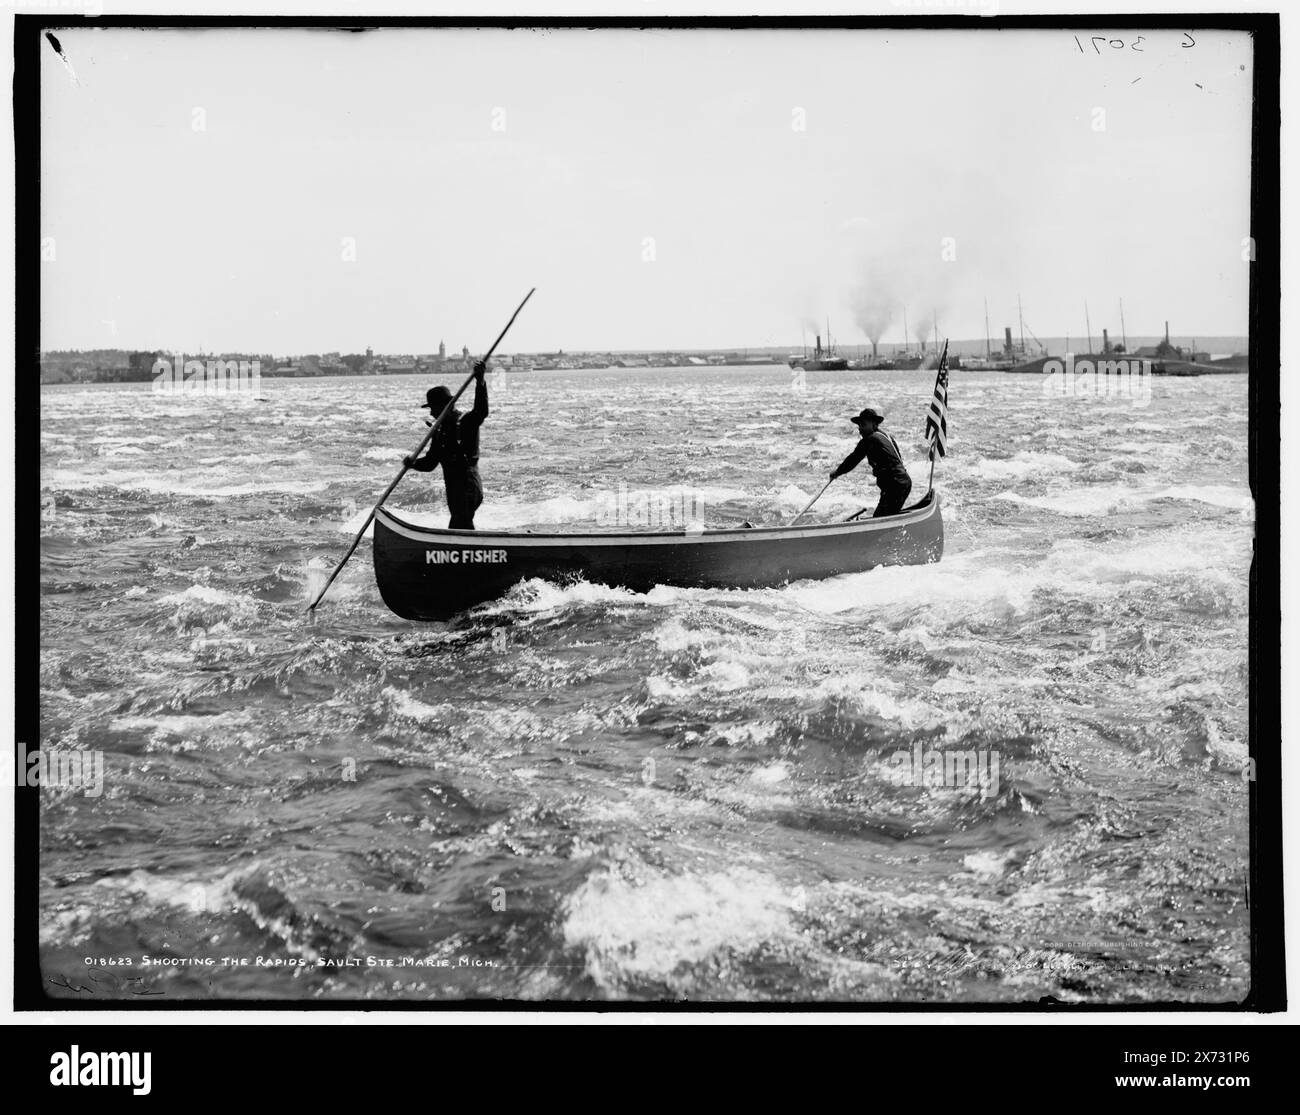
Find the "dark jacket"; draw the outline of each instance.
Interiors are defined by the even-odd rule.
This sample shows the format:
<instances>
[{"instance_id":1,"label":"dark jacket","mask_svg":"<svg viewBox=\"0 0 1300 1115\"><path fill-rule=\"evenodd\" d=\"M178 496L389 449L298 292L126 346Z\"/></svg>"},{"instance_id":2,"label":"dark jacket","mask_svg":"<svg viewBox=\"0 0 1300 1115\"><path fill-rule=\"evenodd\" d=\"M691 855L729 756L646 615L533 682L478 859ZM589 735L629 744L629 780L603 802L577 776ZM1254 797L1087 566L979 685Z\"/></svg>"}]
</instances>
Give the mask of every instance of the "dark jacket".
<instances>
[{"instance_id":1,"label":"dark jacket","mask_svg":"<svg viewBox=\"0 0 1300 1115\"><path fill-rule=\"evenodd\" d=\"M447 481L452 483L463 478L472 470L476 470L479 457L479 435L481 423L489 416L489 404L485 376L476 380L474 404L468 414L461 414L453 408L447 418L432 438L424 456L412 461L411 468L417 471L430 472L441 464Z\"/></svg>"},{"instance_id":2,"label":"dark jacket","mask_svg":"<svg viewBox=\"0 0 1300 1115\"><path fill-rule=\"evenodd\" d=\"M832 475L838 477L851 471L865 458L870 462L878 487L882 489L905 483L910 484L910 478L904 465L895 439L880 429L862 437L858 444L839 466Z\"/></svg>"}]
</instances>

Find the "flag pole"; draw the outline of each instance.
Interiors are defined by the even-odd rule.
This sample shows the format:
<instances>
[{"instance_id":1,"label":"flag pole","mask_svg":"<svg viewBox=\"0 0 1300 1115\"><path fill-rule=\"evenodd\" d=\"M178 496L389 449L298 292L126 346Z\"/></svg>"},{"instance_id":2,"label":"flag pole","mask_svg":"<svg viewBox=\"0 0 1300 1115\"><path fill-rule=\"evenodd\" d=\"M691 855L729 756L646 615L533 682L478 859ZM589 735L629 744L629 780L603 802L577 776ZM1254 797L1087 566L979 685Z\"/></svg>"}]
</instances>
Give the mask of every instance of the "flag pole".
<instances>
[{"instance_id":1,"label":"flag pole","mask_svg":"<svg viewBox=\"0 0 1300 1115\"><path fill-rule=\"evenodd\" d=\"M933 491L933 479L936 460L936 454L938 431L936 430L931 440L929 449L930 467L927 495L927 499ZM949 341L945 339L941 357L937 367L935 388L933 397L937 396L938 390L945 368ZM945 393L945 410L946 408L946 391Z\"/></svg>"}]
</instances>

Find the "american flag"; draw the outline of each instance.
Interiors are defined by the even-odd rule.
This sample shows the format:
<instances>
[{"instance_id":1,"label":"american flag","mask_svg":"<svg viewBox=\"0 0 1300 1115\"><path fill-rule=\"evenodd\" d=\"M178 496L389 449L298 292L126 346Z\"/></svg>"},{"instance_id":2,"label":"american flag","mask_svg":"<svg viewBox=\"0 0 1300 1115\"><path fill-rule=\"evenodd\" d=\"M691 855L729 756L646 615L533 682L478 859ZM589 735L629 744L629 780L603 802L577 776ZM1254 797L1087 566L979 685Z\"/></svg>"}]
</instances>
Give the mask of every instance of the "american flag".
<instances>
[{"instance_id":1,"label":"american flag","mask_svg":"<svg viewBox=\"0 0 1300 1115\"><path fill-rule=\"evenodd\" d=\"M947 343L946 341L939 365L934 392L927 412L925 426L925 437L930 446L929 455L931 460L946 455L948 371L947 366Z\"/></svg>"}]
</instances>

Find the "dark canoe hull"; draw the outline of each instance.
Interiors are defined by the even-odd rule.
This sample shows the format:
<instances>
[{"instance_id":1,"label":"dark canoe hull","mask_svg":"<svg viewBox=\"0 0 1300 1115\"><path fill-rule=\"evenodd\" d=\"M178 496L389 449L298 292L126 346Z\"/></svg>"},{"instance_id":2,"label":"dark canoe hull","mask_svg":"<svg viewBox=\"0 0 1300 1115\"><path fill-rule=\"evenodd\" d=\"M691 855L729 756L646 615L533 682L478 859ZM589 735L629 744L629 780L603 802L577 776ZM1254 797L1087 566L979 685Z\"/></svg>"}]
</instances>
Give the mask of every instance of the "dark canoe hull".
<instances>
[{"instance_id":1,"label":"dark canoe hull","mask_svg":"<svg viewBox=\"0 0 1300 1115\"><path fill-rule=\"evenodd\" d=\"M518 582L534 578L557 582L582 580L644 592L660 584L689 587L759 588L868 570L881 565L907 565L937 562L943 553L943 528L938 497L932 493L914 507L896 516L820 526L645 533L553 534L448 530L412 525L382 507L374 516L374 567L379 590L387 606L398 615L412 620L441 620L480 603L500 597Z\"/></svg>"}]
</instances>

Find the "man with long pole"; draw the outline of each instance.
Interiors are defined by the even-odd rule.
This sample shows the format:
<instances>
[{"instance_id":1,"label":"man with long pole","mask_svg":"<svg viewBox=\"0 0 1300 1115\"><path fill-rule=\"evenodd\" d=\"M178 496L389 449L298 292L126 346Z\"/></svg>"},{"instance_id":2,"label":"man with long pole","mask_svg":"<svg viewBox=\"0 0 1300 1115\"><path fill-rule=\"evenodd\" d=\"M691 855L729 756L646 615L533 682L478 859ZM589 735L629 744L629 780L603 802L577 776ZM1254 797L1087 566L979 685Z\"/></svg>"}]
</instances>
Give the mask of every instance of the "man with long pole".
<instances>
[{"instance_id":1,"label":"man with long pole","mask_svg":"<svg viewBox=\"0 0 1300 1115\"><path fill-rule=\"evenodd\" d=\"M435 422L431 425L413 454L405 458L401 469L379 498L354 538L347 552L331 573L325 584L307 609L313 612L339 573L355 551L374 517L375 513L393 491L409 469L413 458L418 458L428 444L438 432L453 409L456 401L476 376L479 366L484 367L534 292L534 287L527 294L491 347L477 364L475 370L461 385L455 394L451 396Z\"/></svg>"},{"instance_id":2,"label":"man with long pole","mask_svg":"<svg viewBox=\"0 0 1300 1115\"><path fill-rule=\"evenodd\" d=\"M946 424L948 376L947 363L948 342L945 340L938 368L934 392L926 414L925 437L929 445L930 472L929 477L929 490L933 491L933 480L936 457L946 455L947 428ZM863 455L869 455L870 447L864 447L869 435L878 441L883 434L877 429L879 422L865 424L860 420L884 418L872 408L867 408L854 420L864 437L855 451L832 475L831 480L846 471ZM874 517L894 513L901 508L902 500L894 510L882 510L886 505L886 495L882 484L882 497ZM854 521L866 512L867 508L862 509L844 521ZM911 491L909 478L907 490Z\"/></svg>"},{"instance_id":3,"label":"man with long pole","mask_svg":"<svg viewBox=\"0 0 1300 1115\"><path fill-rule=\"evenodd\" d=\"M473 409L463 416L451 403L451 391L440 385L429 389L424 406L433 414L446 414L440 429L430 442L424 457L406 456L403 465L420 472L429 472L442 465L445 489L450 518L449 529L474 530L474 513L483 501L483 489L478 469L479 451L479 428L490 413L484 363L480 361L474 367L475 392Z\"/></svg>"},{"instance_id":4,"label":"man with long pole","mask_svg":"<svg viewBox=\"0 0 1300 1115\"><path fill-rule=\"evenodd\" d=\"M831 474L828 483L851 471L864 459L869 460L881 497L872 517L882 517L900 513L911 490L912 483L902 459L901 451L895 439L880 429L885 415L874 407L866 407L849 420L857 427L860 440L855 448Z\"/></svg>"}]
</instances>

